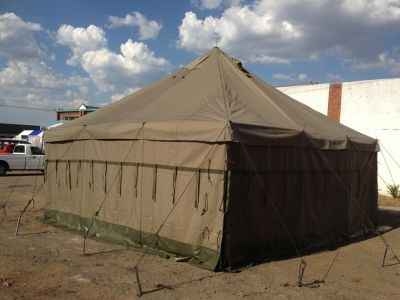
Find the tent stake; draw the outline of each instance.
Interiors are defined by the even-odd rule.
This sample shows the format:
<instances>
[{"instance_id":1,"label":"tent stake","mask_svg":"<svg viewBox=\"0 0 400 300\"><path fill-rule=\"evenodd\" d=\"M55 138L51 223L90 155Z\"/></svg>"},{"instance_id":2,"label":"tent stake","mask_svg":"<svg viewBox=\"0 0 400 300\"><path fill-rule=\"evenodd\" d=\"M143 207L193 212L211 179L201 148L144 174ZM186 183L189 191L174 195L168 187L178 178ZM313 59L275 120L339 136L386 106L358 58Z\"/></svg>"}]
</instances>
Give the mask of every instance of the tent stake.
<instances>
[{"instance_id":1,"label":"tent stake","mask_svg":"<svg viewBox=\"0 0 400 300\"><path fill-rule=\"evenodd\" d=\"M5 220L7 216L7 211L6 207L7 203L5 202L0 204L0 208L3 212L4 216L3 217L0 221L0 224L2 224Z\"/></svg>"},{"instance_id":2,"label":"tent stake","mask_svg":"<svg viewBox=\"0 0 400 300\"><path fill-rule=\"evenodd\" d=\"M82 254L85 255L86 255L86 240L87 236L85 231L83 239L83 243Z\"/></svg>"},{"instance_id":3,"label":"tent stake","mask_svg":"<svg viewBox=\"0 0 400 300\"><path fill-rule=\"evenodd\" d=\"M18 234L21 221L22 217L28 208L31 203L33 203L34 206L34 198L31 198L27 203L21 212L18 218L18 219L15 232L15 236L19 235Z\"/></svg>"},{"instance_id":4,"label":"tent stake","mask_svg":"<svg viewBox=\"0 0 400 300\"><path fill-rule=\"evenodd\" d=\"M7 212L6 208L7 204L8 203L4 202L0 204L0 209L2 209L5 217L7 216Z\"/></svg>"},{"instance_id":5,"label":"tent stake","mask_svg":"<svg viewBox=\"0 0 400 300\"><path fill-rule=\"evenodd\" d=\"M400 264L400 260L398 256L396 255L391 247L392 246L386 245L383 257L381 266L383 267L387 266L391 266L389 265L387 265L386 262L387 255L389 251L392 253L393 257L397 262L396 264Z\"/></svg>"},{"instance_id":6,"label":"tent stake","mask_svg":"<svg viewBox=\"0 0 400 300\"><path fill-rule=\"evenodd\" d=\"M143 293L141 284L139 274L138 266L135 266L134 268L135 272L137 287L137 296L140 297L144 294Z\"/></svg>"},{"instance_id":7,"label":"tent stake","mask_svg":"<svg viewBox=\"0 0 400 300\"><path fill-rule=\"evenodd\" d=\"M299 263L298 274L298 278L297 283L298 287L302 287L303 285L303 278L305 270L307 265L304 259L301 259Z\"/></svg>"},{"instance_id":8,"label":"tent stake","mask_svg":"<svg viewBox=\"0 0 400 300\"><path fill-rule=\"evenodd\" d=\"M86 248L87 242L87 238L89 235L89 233L94 222L94 218L93 217L92 222L89 226L90 227L84 227L83 239L83 243L82 254L85 255L86 255Z\"/></svg>"},{"instance_id":9,"label":"tent stake","mask_svg":"<svg viewBox=\"0 0 400 300\"><path fill-rule=\"evenodd\" d=\"M385 247L384 255L382 261L382 267L386 266L385 265L385 262L388 250L388 246Z\"/></svg>"}]
</instances>

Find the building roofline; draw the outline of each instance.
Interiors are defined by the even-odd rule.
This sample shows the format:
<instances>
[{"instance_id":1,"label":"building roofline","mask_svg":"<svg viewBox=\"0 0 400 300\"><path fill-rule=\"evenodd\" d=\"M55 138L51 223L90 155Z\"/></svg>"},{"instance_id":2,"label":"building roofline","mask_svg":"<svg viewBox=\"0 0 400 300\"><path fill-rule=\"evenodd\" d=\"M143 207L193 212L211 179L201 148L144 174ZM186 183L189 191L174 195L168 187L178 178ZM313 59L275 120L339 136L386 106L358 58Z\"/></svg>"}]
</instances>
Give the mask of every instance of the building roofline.
<instances>
[{"instance_id":1,"label":"building roofline","mask_svg":"<svg viewBox=\"0 0 400 300\"><path fill-rule=\"evenodd\" d=\"M362 84L379 81L399 80L400 80L400 77L394 77L390 78L382 78L370 79L362 80L346 81L342 81L322 82L312 83L292 84L277 86L274 87L276 88L286 88L302 86L311 86L324 85L328 85L337 83L346 84Z\"/></svg>"},{"instance_id":2,"label":"building roofline","mask_svg":"<svg viewBox=\"0 0 400 300\"><path fill-rule=\"evenodd\" d=\"M77 109L76 107L74 108L69 107L63 108L58 108L57 107L56 112L78 112L82 111L80 109L81 106L80 105ZM85 105L85 111L92 111L96 110L100 108L99 106Z\"/></svg>"}]
</instances>

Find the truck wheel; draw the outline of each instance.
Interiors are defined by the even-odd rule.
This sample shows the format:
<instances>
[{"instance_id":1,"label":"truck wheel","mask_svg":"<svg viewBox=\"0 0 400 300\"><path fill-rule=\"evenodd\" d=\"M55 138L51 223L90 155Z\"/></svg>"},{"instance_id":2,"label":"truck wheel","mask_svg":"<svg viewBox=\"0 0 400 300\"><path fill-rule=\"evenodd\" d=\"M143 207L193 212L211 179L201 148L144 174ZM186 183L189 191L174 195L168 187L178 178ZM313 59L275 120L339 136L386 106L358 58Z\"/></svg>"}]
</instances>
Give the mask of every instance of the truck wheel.
<instances>
[{"instance_id":1,"label":"truck wheel","mask_svg":"<svg viewBox=\"0 0 400 300\"><path fill-rule=\"evenodd\" d=\"M4 164L0 164L0 176L5 175L7 170L6 166Z\"/></svg>"}]
</instances>

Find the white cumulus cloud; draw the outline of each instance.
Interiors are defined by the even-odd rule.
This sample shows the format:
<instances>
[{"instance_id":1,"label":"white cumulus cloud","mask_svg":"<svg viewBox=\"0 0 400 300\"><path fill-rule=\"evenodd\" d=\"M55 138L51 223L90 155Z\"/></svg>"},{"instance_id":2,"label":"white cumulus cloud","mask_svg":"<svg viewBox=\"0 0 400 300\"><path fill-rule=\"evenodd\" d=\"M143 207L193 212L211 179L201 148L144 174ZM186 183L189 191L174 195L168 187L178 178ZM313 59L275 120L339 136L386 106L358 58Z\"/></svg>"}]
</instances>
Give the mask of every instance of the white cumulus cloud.
<instances>
[{"instance_id":1,"label":"white cumulus cloud","mask_svg":"<svg viewBox=\"0 0 400 300\"><path fill-rule=\"evenodd\" d=\"M119 89L123 87L140 85L150 80L151 76L166 70L169 65L168 61L164 58L158 57L142 42L135 42L129 39L124 43L120 45L120 53L113 52L105 48L98 50L85 52L82 56L80 61L83 69L89 74L100 90L105 91Z\"/></svg>"},{"instance_id":2,"label":"white cumulus cloud","mask_svg":"<svg viewBox=\"0 0 400 300\"><path fill-rule=\"evenodd\" d=\"M42 30L41 24L26 22L13 13L5 13L0 16L0 55L5 57L8 59L12 59L17 58L21 60L35 58L40 56L42 52L35 38L34 33Z\"/></svg>"},{"instance_id":3,"label":"white cumulus cloud","mask_svg":"<svg viewBox=\"0 0 400 300\"><path fill-rule=\"evenodd\" d=\"M0 104L6 105L52 109L61 106L72 106L82 103L99 104L107 102L114 95L113 100L134 91L167 71L170 65L166 59L157 56L146 44L129 39L120 45L119 51L113 51L109 48L104 30L98 26L76 27L65 24L60 26L55 35L55 39L58 44L67 47L71 51L66 63L75 68L73 73L82 75L68 75L55 71L51 66L55 57L50 52L45 40L52 36L39 24L29 22L12 13L0 14L0 58L4 64L0 66ZM3 109L0 113L0 118L4 119L8 113ZM37 119L37 123L42 124L43 120ZM30 110L26 110L25 117Z\"/></svg>"},{"instance_id":4,"label":"white cumulus cloud","mask_svg":"<svg viewBox=\"0 0 400 300\"><path fill-rule=\"evenodd\" d=\"M365 63L373 61L379 62L376 58L382 53L393 50L384 48L385 42L389 39L396 39L400 33L400 0L282 0L278 1L264 0L257 0L247 4L241 3L237 5L226 7L217 15L200 17L193 11L186 12L179 27L178 47L198 53L206 51L217 44L224 50L246 61L258 63L281 63L286 64L295 61L302 61L317 60L327 56L340 58L344 61L350 59ZM221 1L208 0L208 7L221 6Z\"/></svg>"},{"instance_id":5,"label":"white cumulus cloud","mask_svg":"<svg viewBox=\"0 0 400 300\"><path fill-rule=\"evenodd\" d=\"M0 57L5 59L4 63L4 67L0 68L0 104L23 106L52 108L62 105L67 105L75 98L86 98L88 94L89 79L82 76L66 76L56 72L48 65L51 60L51 55L47 55L48 51L41 43L38 34L46 35L45 31L40 24L29 22L24 20L20 17L13 13L0 14Z\"/></svg>"},{"instance_id":6,"label":"white cumulus cloud","mask_svg":"<svg viewBox=\"0 0 400 300\"><path fill-rule=\"evenodd\" d=\"M91 25L86 28L78 27L74 27L70 25L64 25L66 24L60 26L57 32L56 37L58 43L62 45L67 46L71 49L73 55L68 59L67 63L71 65L76 65L79 61L80 58L85 52L100 49L106 46L107 42L104 30L96 26Z\"/></svg>"},{"instance_id":7,"label":"white cumulus cloud","mask_svg":"<svg viewBox=\"0 0 400 300\"><path fill-rule=\"evenodd\" d=\"M233 6L224 11L221 17L216 17L210 16L200 20L194 12L187 12L179 28L179 46L185 49L200 52L205 51L216 44L226 50L240 56L245 56L248 60L256 62L264 62L287 63L287 59L281 56L281 52L291 43L293 43L302 38L303 34L302 29L294 25L288 20L279 21L274 19L272 15L268 13L260 13L248 6L239 7ZM267 45L275 45L267 51Z\"/></svg>"},{"instance_id":8,"label":"white cumulus cloud","mask_svg":"<svg viewBox=\"0 0 400 300\"><path fill-rule=\"evenodd\" d=\"M53 71L45 62L37 60L24 61L10 60L4 68L0 70L0 103L11 105L25 105L39 107L44 107L53 108L64 105L68 105L74 98L87 98L88 94L88 88L89 80L81 76L64 76Z\"/></svg>"},{"instance_id":9,"label":"white cumulus cloud","mask_svg":"<svg viewBox=\"0 0 400 300\"><path fill-rule=\"evenodd\" d=\"M122 91L128 88L134 88L150 81L168 69L170 65L168 61L161 57L157 57L154 52L150 50L146 44L129 39L120 45L120 52L113 52L107 46L107 41L105 37L104 32L101 28L91 25L86 28L75 28L70 25L62 25L59 29L57 34L58 42L63 45L67 46L71 49L72 55L67 62L73 61L74 65L79 65L86 72L101 91Z\"/></svg>"},{"instance_id":10,"label":"white cumulus cloud","mask_svg":"<svg viewBox=\"0 0 400 300\"><path fill-rule=\"evenodd\" d=\"M148 20L144 15L139 12L133 12L130 14L126 14L125 17L109 16L109 23L108 28L129 27L137 27L139 34L139 39L142 40L152 39L156 38L159 34L160 30L162 29L162 25L158 22L154 20Z\"/></svg>"}]
</instances>

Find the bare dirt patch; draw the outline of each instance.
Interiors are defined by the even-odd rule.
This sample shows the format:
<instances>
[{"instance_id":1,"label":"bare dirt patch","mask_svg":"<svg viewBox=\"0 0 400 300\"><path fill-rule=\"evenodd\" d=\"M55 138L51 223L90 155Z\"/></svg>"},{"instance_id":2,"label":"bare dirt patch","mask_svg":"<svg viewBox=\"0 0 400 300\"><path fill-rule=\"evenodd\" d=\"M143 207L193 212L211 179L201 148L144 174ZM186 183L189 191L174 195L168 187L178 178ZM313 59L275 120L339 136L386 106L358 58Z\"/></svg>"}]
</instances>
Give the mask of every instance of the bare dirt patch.
<instances>
[{"instance_id":1,"label":"bare dirt patch","mask_svg":"<svg viewBox=\"0 0 400 300\"><path fill-rule=\"evenodd\" d=\"M6 201L5 210L0 207L0 299L136 299L136 280L133 268L142 252L116 245L89 240L88 251L99 254L82 256L82 239L79 234L43 224L40 219L45 201L40 193L35 203L35 207L28 210L22 221L19 235L15 236L14 232L19 213L31 196L31 190L36 178L30 177L2 177L0 181L0 205ZM141 299L347 299L400 299L400 265L382 268L381 261L385 248L379 238L372 238L341 247L337 250L325 251L306 256L307 266L304 279L307 282L321 278L327 270L332 259L337 255L337 259L324 283L301 288L296 286L298 258L268 262L244 269L236 273L216 273L204 270L186 263L147 254L140 266L140 277L145 294ZM396 227L400 219L398 211L383 210L380 215L383 226ZM394 229L384 235L394 250L400 253L400 229ZM388 255L388 263L395 261Z\"/></svg>"},{"instance_id":2,"label":"bare dirt patch","mask_svg":"<svg viewBox=\"0 0 400 300\"><path fill-rule=\"evenodd\" d=\"M392 207L399 207L400 209L400 199L396 199L390 196L383 195L379 195L378 202L379 206Z\"/></svg>"}]
</instances>

